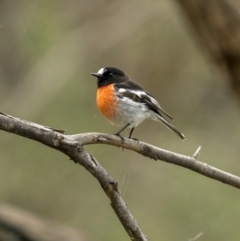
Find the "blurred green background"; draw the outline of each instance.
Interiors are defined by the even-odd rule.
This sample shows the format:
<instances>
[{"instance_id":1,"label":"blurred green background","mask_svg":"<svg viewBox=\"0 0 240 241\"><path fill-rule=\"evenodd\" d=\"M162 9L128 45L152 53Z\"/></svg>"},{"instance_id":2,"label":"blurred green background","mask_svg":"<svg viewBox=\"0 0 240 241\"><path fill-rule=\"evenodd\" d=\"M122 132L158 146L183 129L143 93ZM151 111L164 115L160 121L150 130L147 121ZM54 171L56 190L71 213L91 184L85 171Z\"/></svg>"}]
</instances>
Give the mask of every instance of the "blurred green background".
<instances>
[{"instance_id":1,"label":"blurred green background","mask_svg":"<svg viewBox=\"0 0 240 241\"><path fill-rule=\"evenodd\" d=\"M175 119L174 124L185 134L187 141L183 142L175 135L157 122L146 121L135 130L134 137L165 149L191 156L199 145L203 146L198 160L240 176L240 121L239 106L227 84L213 64L175 1L137 1L82 0L58 1L2 0L0 6L0 111L24 119L61 129L67 129L69 134L95 131L99 132L114 133L119 130L102 117L95 105L96 79L89 75L104 66L117 66L124 70L132 79L136 80L146 88ZM205 233L199 240L240 240L239 224L240 220L240 194L238 190L180 167L149 159L132 152L109 146L92 145L86 147L118 182L125 201L149 240L187 240L201 232ZM21 207L80 230L92 240L125 240L129 239L110 206L109 201L96 181L84 168L69 161L67 157L38 143L11 134L0 132L0 201Z\"/></svg>"}]
</instances>

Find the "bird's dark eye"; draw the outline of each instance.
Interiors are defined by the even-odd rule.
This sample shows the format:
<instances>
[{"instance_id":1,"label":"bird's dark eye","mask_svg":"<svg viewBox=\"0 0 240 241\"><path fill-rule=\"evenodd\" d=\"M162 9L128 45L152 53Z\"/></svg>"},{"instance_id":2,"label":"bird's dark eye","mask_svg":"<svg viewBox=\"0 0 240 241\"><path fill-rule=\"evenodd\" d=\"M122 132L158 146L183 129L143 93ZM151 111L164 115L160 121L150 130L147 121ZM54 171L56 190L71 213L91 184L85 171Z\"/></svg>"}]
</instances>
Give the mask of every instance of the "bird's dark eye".
<instances>
[{"instance_id":1,"label":"bird's dark eye","mask_svg":"<svg viewBox=\"0 0 240 241\"><path fill-rule=\"evenodd\" d=\"M107 72L104 72L104 76L108 77L113 76L113 73L109 71L105 71Z\"/></svg>"}]
</instances>

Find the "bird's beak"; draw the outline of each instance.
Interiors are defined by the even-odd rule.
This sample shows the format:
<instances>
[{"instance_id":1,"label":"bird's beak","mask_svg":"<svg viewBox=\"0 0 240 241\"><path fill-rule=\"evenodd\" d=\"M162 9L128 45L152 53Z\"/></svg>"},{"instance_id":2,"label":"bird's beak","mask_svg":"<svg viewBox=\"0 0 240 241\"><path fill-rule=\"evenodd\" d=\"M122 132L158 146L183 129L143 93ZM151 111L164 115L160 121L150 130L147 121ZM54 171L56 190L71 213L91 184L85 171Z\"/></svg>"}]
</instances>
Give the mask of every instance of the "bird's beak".
<instances>
[{"instance_id":1,"label":"bird's beak","mask_svg":"<svg viewBox=\"0 0 240 241\"><path fill-rule=\"evenodd\" d=\"M91 73L91 75L96 76L94 77L100 78L101 76L101 74L97 73Z\"/></svg>"}]
</instances>

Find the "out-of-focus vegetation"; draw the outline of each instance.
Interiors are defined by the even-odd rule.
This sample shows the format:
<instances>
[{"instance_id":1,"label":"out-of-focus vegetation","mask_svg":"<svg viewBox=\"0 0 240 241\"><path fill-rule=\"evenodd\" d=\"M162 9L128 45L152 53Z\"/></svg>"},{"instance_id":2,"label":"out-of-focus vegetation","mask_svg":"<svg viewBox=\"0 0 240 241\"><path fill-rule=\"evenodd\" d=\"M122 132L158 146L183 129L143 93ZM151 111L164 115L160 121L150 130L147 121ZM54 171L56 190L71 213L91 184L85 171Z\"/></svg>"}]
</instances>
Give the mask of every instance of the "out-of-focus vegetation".
<instances>
[{"instance_id":1,"label":"out-of-focus vegetation","mask_svg":"<svg viewBox=\"0 0 240 241\"><path fill-rule=\"evenodd\" d=\"M45 125L68 130L68 134L95 131L113 133L119 128L110 125L100 114L95 105L96 80L89 74L105 66L116 66L121 68L131 77L143 85L175 119L174 124L188 137L185 143L157 122L146 121L135 130L134 136L141 140L169 150L189 155L193 154L199 145L203 147L199 159L209 164L238 175L240 174L240 153L239 148L240 136L239 107L224 81L214 67L179 10L178 6L168 0L156 1L107 1L101 0L75 1L32 1L28 0L18 1L0 1L0 111ZM119 183L123 197L149 240L187 240L200 232L204 233L200 240L239 240L240 207L238 190L179 167L151 160L129 151L107 146L92 145L87 148ZM93 240L124 240L128 237L108 204L109 203L98 183L82 168L55 151L23 138L0 132L0 200L32 211L81 230Z\"/></svg>"}]
</instances>

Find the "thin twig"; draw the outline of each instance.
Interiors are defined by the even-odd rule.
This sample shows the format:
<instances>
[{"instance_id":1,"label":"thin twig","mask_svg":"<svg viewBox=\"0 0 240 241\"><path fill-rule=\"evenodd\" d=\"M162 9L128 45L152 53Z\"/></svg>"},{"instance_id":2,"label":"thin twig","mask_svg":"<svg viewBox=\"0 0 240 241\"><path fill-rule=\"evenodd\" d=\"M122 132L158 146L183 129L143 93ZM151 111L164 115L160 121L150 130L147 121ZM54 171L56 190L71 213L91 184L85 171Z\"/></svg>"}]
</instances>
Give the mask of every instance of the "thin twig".
<instances>
[{"instance_id":1,"label":"thin twig","mask_svg":"<svg viewBox=\"0 0 240 241\"><path fill-rule=\"evenodd\" d=\"M195 152L192 156L192 157L196 159L200 152L202 147L200 145Z\"/></svg>"},{"instance_id":2,"label":"thin twig","mask_svg":"<svg viewBox=\"0 0 240 241\"><path fill-rule=\"evenodd\" d=\"M205 233L201 232L199 233L192 238L191 238L187 241L194 241L198 240L202 235L203 237L203 234Z\"/></svg>"}]
</instances>

